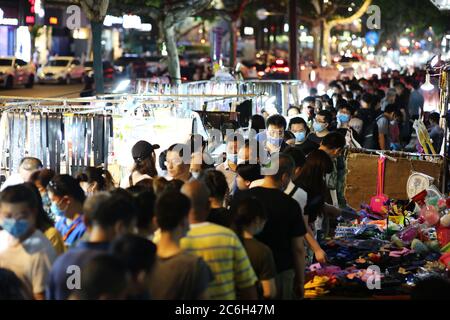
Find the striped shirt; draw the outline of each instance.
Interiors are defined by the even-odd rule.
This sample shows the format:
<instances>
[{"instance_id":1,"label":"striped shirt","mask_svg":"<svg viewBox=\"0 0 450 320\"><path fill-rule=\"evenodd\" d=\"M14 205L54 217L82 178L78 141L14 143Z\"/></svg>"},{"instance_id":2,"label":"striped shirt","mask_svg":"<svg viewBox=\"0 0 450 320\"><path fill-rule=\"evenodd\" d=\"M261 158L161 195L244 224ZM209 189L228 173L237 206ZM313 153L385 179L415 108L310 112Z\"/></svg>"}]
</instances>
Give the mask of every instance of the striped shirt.
<instances>
[{"instance_id":1,"label":"striped shirt","mask_svg":"<svg viewBox=\"0 0 450 320\"><path fill-rule=\"evenodd\" d=\"M203 223L191 224L190 229L186 237L181 240L181 247L187 252L195 254L203 258L210 268L214 275L214 280L210 283L207 291L210 299L223 300L232 300L236 299L236 289L244 289L255 285L257 279L246 252L239 239L233 231L227 228L207 222Z\"/></svg>"}]
</instances>

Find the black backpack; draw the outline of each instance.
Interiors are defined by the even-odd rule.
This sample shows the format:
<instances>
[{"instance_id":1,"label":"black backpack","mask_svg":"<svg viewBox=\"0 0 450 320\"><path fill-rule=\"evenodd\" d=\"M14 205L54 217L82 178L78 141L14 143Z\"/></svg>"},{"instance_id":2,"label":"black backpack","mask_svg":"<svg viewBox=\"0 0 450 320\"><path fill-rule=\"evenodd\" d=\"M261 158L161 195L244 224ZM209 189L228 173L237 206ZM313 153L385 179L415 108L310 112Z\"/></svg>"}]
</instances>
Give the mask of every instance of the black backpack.
<instances>
[{"instance_id":1,"label":"black backpack","mask_svg":"<svg viewBox=\"0 0 450 320\"><path fill-rule=\"evenodd\" d=\"M378 127L376 119L373 118L375 117L369 117L363 120L364 122L362 131L360 137L360 143L362 147L366 149L379 150L378 133Z\"/></svg>"}]
</instances>

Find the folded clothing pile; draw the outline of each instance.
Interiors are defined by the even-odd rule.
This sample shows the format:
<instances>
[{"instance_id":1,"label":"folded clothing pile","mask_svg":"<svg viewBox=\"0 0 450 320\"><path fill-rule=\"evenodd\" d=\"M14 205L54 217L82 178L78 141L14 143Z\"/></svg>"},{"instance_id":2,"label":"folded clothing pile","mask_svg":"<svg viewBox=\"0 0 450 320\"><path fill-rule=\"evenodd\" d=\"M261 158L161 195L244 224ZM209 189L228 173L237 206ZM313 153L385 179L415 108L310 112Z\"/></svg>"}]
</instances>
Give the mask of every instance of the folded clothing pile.
<instances>
[{"instance_id":1,"label":"folded clothing pile","mask_svg":"<svg viewBox=\"0 0 450 320\"><path fill-rule=\"evenodd\" d=\"M305 293L304 294L305 298L316 298L320 296L322 296L330 292L330 291L326 289L329 284L330 278L326 276L314 276L314 278L305 284L304 289L305 289Z\"/></svg>"}]
</instances>

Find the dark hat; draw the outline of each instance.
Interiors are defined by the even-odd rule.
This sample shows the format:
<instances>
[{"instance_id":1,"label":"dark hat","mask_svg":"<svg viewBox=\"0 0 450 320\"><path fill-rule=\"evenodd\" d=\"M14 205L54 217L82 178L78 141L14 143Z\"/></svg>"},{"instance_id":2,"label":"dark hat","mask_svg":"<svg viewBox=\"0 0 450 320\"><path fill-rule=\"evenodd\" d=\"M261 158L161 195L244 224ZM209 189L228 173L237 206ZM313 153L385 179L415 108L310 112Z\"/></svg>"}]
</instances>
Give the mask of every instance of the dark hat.
<instances>
[{"instance_id":1,"label":"dark hat","mask_svg":"<svg viewBox=\"0 0 450 320\"><path fill-rule=\"evenodd\" d=\"M155 144L153 145L144 140L140 140L133 146L132 151L132 157L136 160L142 160L150 156L154 150L158 149L161 147L159 145Z\"/></svg>"}]
</instances>

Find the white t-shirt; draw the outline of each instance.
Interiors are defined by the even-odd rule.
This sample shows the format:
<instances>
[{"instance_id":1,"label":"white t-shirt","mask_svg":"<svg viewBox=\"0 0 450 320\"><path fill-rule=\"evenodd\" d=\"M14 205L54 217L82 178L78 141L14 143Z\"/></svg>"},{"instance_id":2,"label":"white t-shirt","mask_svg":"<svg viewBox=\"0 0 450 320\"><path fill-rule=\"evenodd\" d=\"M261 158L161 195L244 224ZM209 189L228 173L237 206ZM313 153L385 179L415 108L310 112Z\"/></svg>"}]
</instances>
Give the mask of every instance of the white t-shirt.
<instances>
[{"instance_id":1,"label":"white t-shirt","mask_svg":"<svg viewBox=\"0 0 450 320\"><path fill-rule=\"evenodd\" d=\"M15 238L10 235L7 231L3 230L0 233L0 267L8 269L14 272L23 282L32 293L43 293L47 284L47 279L53 263L56 259L57 255L52 245L42 232L37 230L27 239L19 244Z\"/></svg>"},{"instance_id":2,"label":"white t-shirt","mask_svg":"<svg viewBox=\"0 0 450 320\"><path fill-rule=\"evenodd\" d=\"M11 175L10 175L2 185L1 184L0 191L2 191L7 187L17 185L24 183L24 181L20 175L19 173L15 173Z\"/></svg>"},{"instance_id":3,"label":"white t-shirt","mask_svg":"<svg viewBox=\"0 0 450 320\"><path fill-rule=\"evenodd\" d=\"M292 196L293 199L297 201L301 208L302 212L302 214L304 214L304 210L306 206L307 202L307 192L302 189L303 188L297 187L297 189L293 195ZM284 192L285 194L290 195L293 190L296 187L294 183L291 181L288 185Z\"/></svg>"}]
</instances>

